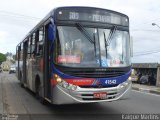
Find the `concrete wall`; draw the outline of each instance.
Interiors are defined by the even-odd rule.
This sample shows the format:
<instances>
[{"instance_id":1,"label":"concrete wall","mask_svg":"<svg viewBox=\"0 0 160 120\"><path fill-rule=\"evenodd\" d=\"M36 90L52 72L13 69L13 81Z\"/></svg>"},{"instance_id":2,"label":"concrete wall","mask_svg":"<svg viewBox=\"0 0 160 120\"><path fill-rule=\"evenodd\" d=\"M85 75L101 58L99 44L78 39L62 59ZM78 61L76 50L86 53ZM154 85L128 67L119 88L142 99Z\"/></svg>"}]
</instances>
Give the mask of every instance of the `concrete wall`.
<instances>
[{"instance_id":1,"label":"concrete wall","mask_svg":"<svg viewBox=\"0 0 160 120\"><path fill-rule=\"evenodd\" d=\"M157 79L156 86L160 87L160 66L158 66L157 71Z\"/></svg>"}]
</instances>

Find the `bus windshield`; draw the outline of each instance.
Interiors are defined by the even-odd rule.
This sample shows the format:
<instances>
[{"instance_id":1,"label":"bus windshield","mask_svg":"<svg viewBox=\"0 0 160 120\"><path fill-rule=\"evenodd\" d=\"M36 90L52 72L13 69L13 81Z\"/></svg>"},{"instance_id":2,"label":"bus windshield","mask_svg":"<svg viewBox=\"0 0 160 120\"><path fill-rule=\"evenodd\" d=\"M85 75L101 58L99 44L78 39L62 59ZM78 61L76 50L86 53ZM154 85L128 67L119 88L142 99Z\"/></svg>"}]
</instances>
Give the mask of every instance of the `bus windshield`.
<instances>
[{"instance_id":1,"label":"bus windshield","mask_svg":"<svg viewBox=\"0 0 160 120\"><path fill-rule=\"evenodd\" d=\"M116 30L115 29L114 34L111 29L93 28L83 27L85 28L78 29L78 27L64 26L59 26L57 27L58 31L58 38L57 42L56 49L55 63L63 66L74 67L121 67L125 67L130 65L129 38L129 33L126 31ZM111 34L112 31L112 36Z\"/></svg>"}]
</instances>

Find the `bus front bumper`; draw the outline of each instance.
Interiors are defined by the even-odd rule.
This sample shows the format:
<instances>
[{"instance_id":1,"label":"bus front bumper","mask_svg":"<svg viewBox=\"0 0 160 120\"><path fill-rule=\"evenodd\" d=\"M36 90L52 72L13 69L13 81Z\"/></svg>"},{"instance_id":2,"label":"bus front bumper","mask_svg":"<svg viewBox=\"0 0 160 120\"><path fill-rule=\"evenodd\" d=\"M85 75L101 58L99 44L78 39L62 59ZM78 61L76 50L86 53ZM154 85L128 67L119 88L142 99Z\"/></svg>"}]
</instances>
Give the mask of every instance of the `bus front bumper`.
<instances>
[{"instance_id":1,"label":"bus front bumper","mask_svg":"<svg viewBox=\"0 0 160 120\"><path fill-rule=\"evenodd\" d=\"M55 104L66 104L83 103L87 103L102 102L113 101L121 99L125 99L129 98L129 95L131 90L132 82L129 80L128 80L124 82L115 87L103 88L82 88L78 87L75 91L66 89L61 86L58 85L53 88L53 94L52 103ZM98 99L94 97L95 92L96 93L104 93L108 94L102 99Z\"/></svg>"}]
</instances>

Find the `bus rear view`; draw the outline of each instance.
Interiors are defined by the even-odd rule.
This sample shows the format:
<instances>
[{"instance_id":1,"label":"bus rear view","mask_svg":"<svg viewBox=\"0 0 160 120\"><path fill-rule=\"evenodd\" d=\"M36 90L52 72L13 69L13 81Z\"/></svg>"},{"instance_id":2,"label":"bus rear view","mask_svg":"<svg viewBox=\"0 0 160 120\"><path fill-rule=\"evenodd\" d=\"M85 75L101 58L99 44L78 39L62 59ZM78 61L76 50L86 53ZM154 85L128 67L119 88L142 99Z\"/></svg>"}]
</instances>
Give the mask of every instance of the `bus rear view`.
<instances>
[{"instance_id":1,"label":"bus rear view","mask_svg":"<svg viewBox=\"0 0 160 120\"><path fill-rule=\"evenodd\" d=\"M99 102L112 101L127 98L131 89L130 72L131 74L130 49L129 22L128 16L114 11L99 8L87 7L60 7L53 10L31 31L17 47L17 75L21 85L26 87L37 94L41 101L47 100L49 102L53 104L63 104L84 103Z\"/></svg>"}]
</instances>

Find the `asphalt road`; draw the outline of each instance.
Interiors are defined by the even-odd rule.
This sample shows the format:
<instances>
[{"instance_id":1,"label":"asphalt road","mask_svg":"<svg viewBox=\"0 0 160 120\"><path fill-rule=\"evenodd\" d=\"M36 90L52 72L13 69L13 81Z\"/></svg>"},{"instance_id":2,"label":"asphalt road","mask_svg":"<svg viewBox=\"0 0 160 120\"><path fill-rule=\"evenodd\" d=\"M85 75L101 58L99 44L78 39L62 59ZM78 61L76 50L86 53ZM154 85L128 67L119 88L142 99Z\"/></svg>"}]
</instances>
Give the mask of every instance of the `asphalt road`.
<instances>
[{"instance_id":1,"label":"asphalt road","mask_svg":"<svg viewBox=\"0 0 160 120\"><path fill-rule=\"evenodd\" d=\"M80 120L85 118L88 119L97 119L95 120L101 119L105 119L109 116L113 116L115 114L156 114L160 113L160 96L147 93L143 93L135 91L133 91L132 90L130 99L111 102L100 103L84 104L63 105L59 106L52 105L48 104L46 105L42 105L36 98L33 93L26 89L20 87L19 82L16 78L15 74L1 73L0 74L0 114L11 114L30 115L40 116L41 120L44 116L51 116L52 118L63 119L69 119L69 120L73 119Z\"/></svg>"}]
</instances>

